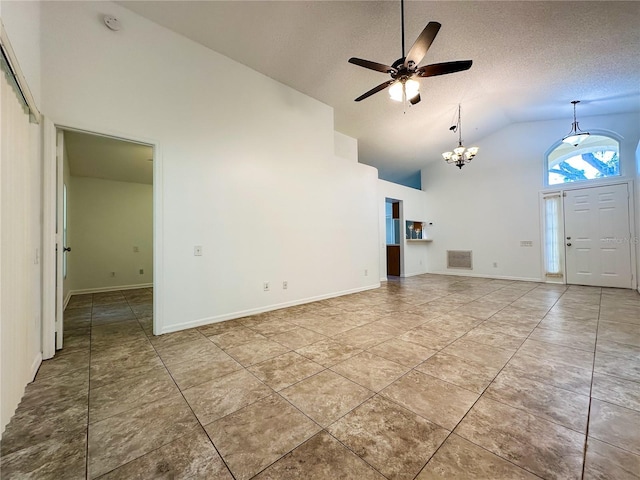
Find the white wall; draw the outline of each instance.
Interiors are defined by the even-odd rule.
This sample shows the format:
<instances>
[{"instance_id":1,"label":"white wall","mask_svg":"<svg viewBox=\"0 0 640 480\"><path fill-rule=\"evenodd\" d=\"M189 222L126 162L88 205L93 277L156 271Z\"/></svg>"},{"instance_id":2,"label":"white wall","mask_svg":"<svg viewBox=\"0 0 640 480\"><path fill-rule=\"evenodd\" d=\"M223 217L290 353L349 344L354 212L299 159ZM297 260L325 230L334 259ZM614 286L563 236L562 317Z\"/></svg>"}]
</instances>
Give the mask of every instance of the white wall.
<instances>
[{"instance_id":1,"label":"white wall","mask_svg":"<svg viewBox=\"0 0 640 480\"><path fill-rule=\"evenodd\" d=\"M427 194L423 191L407 187L383 180L378 180L379 235L379 267L381 275L381 280L386 280L386 250L385 199L390 198L402 201L400 214L401 262L401 276L405 277L427 273L428 258L432 250L431 243L405 242L405 224L406 220L428 222L433 221L428 217L427 200ZM430 237L432 227L428 227L426 236Z\"/></svg>"},{"instance_id":2,"label":"white wall","mask_svg":"<svg viewBox=\"0 0 640 480\"><path fill-rule=\"evenodd\" d=\"M42 177L40 127L29 123L27 115L23 112L11 87L7 84L3 74L0 124L2 135L0 186L1 277L0 284L0 431L3 431L23 395L26 384L33 379L41 360L41 208L41 185ZM1 2L0 9L3 23L35 100L40 99L39 38L39 8L31 4L18 8L13 2Z\"/></svg>"},{"instance_id":3,"label":"white wall","mask_svg":"<svg viewBox=\"0 0 640 480\"><path fill-rule=\"evenodd\" d=\"M69 244L72 248L68 256L68 272L71 293L77 293L144 286L152 283L153 275L153 185L106 180L94 178L71 176L69 190L72 196L69 200L68 223L70 237ZM145 274L138 274L141 268ZM138 252L134 252L134 246L138 248ZM111 272L115 272L115 276L111 277Z\"/></svg>"},{"instance_id":4,"label":"white wall","mask_svg":"<svg viewBox=\"0 0 640 480\"><path fill-rule=\"evenodd\" d=\"M461 170L441 160L429 164L422 172L422 185L427 195L428 217L433 223L433 241L428 268L429 272L454 274L460 271L446 269L446 250L472 250L474 268L471 275L537 280L542 280L542 254L540 226L539 193L543 188L544 154L567 130L566 120L513 124L478 142L480 152L471 164L464 166ZM635 176L635 150L640 133L637 128L639 121L638 114L622 114L611 116L586 117L580 120L582 128L588 130L608 130L622 136L620 155L623 180L633 180ZM520 240L531 240L534 247L520 247ZM493 268L493 262L499 265Z\"/></svg>"},{"instance_id":5,"label":"white wall","mask_svg":"<svg viewBox=\"0 0 640 480\"><path fill-rule=\"evenodd\" d=\"M165 332L299 302L378 286L378 249L377 172L373 168L346 161L334 154L333 109L144 19L116 4L92 2L46 2L42 3L43 109L58 124L145 141L155 145L155 196L156 268L156 323L157 332ZM124 28L117 33L106 29L99 18L108 12L120 19ZM203 245L203 257L193 257L193 246ZM271 292L262 291L265 281L271 282ZM288 280L288 291L280 288L283 280Z\"/></svg>"}]
</instances>

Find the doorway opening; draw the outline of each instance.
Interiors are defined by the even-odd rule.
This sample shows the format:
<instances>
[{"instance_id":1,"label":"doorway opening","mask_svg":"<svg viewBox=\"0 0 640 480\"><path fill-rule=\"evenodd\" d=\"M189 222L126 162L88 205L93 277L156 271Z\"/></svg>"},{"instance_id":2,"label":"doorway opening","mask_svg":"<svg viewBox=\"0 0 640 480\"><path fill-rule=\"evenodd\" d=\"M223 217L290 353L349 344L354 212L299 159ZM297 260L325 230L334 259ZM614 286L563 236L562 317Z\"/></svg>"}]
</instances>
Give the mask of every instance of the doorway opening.
<instances>
[{"instance_id":1,"label":"doorway opening","mask_svg":"<svg viewBox=\"0 0 640 480\"><path fill-rule=\"evenodd\" d=\"M61 350L67 340L77 341L95 326L124 322L137 322L148 335L153 334L153 289L154 283L153 172L154 147L148 144L66 128L57 128L57 181L56 236L57 240L56 283L56 350Z\"/></svg>"},{"instance_id":2,"label":"doorway opening","mask_svg":"<svg viewBox=\"0 0 640 480\"><path fill-rule=\"evenodd\" d=\"M403 257L403 243L401 240L401 227L402 223L401 219L402 201L390 198L385 198L385 220L386 242L386 272L387 276L395 276L400 277L402 273Z\"/></svg>"}]
</instances>

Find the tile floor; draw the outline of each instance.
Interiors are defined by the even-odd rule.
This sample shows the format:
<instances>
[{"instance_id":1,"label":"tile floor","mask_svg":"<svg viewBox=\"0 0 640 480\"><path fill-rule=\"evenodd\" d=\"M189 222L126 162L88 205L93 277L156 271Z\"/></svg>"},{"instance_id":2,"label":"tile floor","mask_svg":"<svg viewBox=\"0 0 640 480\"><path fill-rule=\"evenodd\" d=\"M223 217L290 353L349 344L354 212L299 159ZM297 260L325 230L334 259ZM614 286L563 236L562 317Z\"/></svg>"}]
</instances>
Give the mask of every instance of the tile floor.
<instances>
[{"instance_id":1,"label":"tile floor","mask_svg":"<svg viewBox=\"0 0 640 480\"><path fill-rule=\"evenodd\" d=\"M73 297L65 313L65 349L43 363L3 437L1 448L1 478L75 479L192 478L221 479L497 479L640 479L640 295L632 291L426 275L388 282L378 289L157 337L152 335L152 291L144 289Z\"/></svg>"}]
</instances>

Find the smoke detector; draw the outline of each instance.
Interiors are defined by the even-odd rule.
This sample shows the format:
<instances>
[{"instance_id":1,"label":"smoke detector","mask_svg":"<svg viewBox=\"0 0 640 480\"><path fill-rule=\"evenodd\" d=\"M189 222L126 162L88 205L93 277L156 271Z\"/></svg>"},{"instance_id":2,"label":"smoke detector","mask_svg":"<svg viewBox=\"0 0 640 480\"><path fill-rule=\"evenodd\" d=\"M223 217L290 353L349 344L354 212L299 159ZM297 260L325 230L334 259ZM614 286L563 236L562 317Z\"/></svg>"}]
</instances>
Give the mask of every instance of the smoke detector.
<instances>
[{"instance_id":1,"label":"smoke detector","mask_svg":"<svg viewBox=\"0 0 640 480\"><path fill-rule=\"evenodd\" d=\"M106 26L110 29L114 31L118 31L121 29L121 25L119 20L118 19L114 17L109 15L104 15L103 20Z\"/></svg>"}]
</instances>

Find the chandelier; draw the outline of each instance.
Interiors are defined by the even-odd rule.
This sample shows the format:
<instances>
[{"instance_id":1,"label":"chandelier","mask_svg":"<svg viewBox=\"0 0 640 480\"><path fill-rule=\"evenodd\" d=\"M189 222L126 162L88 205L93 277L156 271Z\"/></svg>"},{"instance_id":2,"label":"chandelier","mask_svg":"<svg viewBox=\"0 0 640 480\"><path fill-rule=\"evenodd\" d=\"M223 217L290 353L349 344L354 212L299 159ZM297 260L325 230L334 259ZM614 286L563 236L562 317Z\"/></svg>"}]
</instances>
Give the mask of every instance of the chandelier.
<instances>
[{"instance_id":1,"label":"chandelier","mask_svg":"<svg viewBox=\"0 0 640 480\"><path fill-rule=\"evenodd\" d=\"M563 136L562 142L570 144L575 147L588 138L590 134L588 132L584 132L579 128L578 123L576 119L576 104L580 103L579 99L571 102L573 105L573 121L571 131L564 138Z\"/></svg>"},{"instance_id":2,"label":"chandelier","mask_svg":"<svg viewBox=\"0 0 640 480\"><path fill-rule=\"evenodd\" d=\"M459 104L458 109L458 119L457 124L451 127L450 130L459 133L459 141L458 146L452 151L448 151L441 154L447 163L456 165L460 170L463 166L471 161L479 151L479 147L473 147L465 148L462 142L461 131L461 108Z\"/></svg>"}]
</instances>

